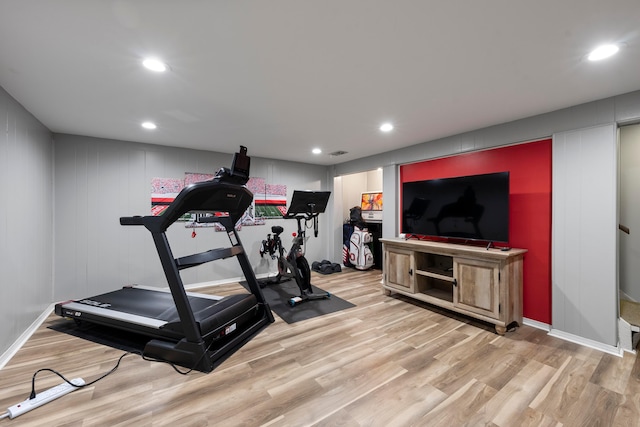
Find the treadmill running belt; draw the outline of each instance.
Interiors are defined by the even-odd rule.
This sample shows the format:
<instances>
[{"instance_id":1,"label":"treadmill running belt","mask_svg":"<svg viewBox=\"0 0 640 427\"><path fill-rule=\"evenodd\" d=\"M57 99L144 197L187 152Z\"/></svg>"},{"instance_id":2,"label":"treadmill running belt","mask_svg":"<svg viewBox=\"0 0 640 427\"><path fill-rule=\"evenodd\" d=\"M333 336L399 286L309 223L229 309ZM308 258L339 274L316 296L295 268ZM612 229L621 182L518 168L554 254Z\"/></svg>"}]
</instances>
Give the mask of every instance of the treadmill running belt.
<instances>
[{"instance_id":1,"label":"treadmill running belt","mask_svg":"<svg viewBox=\"0 0 640 427\"><path fill-rule=\"evenodd\" d=\"M113 310L124 313L136 315L167 322L179 322L179 316L171 293L131 287L125 287L119 290L76 301L76 303ZM209 317L215 312L225 308L234 303L251 296L251 294L232 295L221 299L209 298L187 294L189 303L192 309L196 321L202 321ZM245 310L246 306L238 308ZM255 301L249 304L254 305Z\"/></svg>"}]
</instances>

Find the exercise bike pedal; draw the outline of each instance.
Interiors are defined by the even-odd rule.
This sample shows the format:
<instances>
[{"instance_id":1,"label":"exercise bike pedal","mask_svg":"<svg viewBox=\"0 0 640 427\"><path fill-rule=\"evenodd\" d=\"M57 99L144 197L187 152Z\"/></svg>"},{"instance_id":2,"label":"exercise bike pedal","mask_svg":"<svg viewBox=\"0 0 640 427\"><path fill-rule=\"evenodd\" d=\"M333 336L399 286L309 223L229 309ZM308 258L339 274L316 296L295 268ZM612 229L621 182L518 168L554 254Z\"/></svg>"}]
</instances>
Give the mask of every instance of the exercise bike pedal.
<instances>
[{"instance_id":1,"label":"exercise bike pedal","mask_svg":"<svg viewBox=\"0 0 640 427\"><path fill-rule=\"evenodd\" d=\"M291 307L293 307L298 303L303 301L304 300L300 297L294 297L290 299L289 300L288 302Z\"/></svg>"},{"instance_id":2,"label":"exercise bike pedal","mask_svg":"<svg viewBox=\"0 0 640 427\"><path fill-rule=\"evenodd\" d=\"M308 301L324 299L330 299L331 295L329 292L325 292L327 293L319 294L307 294L303 296L299 296L290 298L288 302L291 307L293 307L297 304Z\"/></svg>"}]
</instances>

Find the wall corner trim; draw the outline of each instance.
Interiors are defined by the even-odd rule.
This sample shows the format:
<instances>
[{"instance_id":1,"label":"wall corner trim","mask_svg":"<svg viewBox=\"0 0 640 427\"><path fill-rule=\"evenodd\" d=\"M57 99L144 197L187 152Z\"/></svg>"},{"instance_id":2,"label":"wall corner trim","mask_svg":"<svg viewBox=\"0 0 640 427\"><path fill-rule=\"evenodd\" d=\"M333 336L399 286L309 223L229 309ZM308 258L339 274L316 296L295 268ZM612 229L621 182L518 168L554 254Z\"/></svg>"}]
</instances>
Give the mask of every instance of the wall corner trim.
<instances>
[{"instance_id":1,"label":"wall corner trim","mask_svg":"<svg viewBox=\"0 0 640 427\"><path fill-rule=\"evenodd\" d=\"M49 316L53 311L55 303L51 303L42 313L18 338L0 357L0 371L6 365L17 352L27 341L31 336Z\"/></svg>"}]
</instances>

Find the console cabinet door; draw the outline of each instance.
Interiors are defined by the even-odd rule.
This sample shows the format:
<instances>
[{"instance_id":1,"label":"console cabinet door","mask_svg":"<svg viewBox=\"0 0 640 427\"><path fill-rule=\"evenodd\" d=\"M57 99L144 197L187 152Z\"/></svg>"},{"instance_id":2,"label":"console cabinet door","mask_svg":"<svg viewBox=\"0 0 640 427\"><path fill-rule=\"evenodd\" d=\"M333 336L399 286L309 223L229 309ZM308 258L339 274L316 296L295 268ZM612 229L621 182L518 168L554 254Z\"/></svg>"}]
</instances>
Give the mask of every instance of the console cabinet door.
<instances>
[{"instance_id":1,"label":"console cabinet door","mask_svg":"<svg viewBox=\"0 0 640 427\"><path fill-rule=\"evenodd\" d=\"M462 258L454 258L454 274L458 285L454 288L454 305L460 308L496 319L500 319L500 264L488 261L466 259Z\"/></svg>"},{"instance_id":2,"label":"console cabinet door","mask_svg":"<svg viewBox=\"0 0 640 427\"><path fill-rule=\"evenodd\" d=\"M393 248L388 248L386 251L385 264L385 279L386 285L408 292L415 292L414 278L415 264L413 251L409 251Z\"/></svg>"}]
</instances>

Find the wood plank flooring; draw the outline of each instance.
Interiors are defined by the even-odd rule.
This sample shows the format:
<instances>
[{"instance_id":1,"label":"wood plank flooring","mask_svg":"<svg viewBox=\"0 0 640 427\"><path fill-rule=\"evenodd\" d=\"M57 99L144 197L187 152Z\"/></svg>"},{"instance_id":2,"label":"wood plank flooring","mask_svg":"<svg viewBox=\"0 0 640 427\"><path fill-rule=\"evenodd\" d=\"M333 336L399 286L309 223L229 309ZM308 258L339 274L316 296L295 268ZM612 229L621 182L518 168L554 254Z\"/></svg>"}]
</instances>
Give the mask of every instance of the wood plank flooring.
<instances>
[{"instance_id":1,"label":"wood plank flooring","mask_svg":"<svg viewBox=\"0 0 640 427\"><path fill-rule=\"evenodd\" d=\"M125 355L118 370L94 385L75 392L17 418L0 420L0 426L350 426L640 426L640 366L634 354L617 357L548 336L545 332L524 325L502 337L495 334L491 326L398 296L385 297L380 288L381 272L345 269L340 273L324 276L313 273L313 284L355 304L354 308L293 324L278 320L209 374L195 372L183 377L166 364L149 362L136 355ZM70 378L83 377L87 382L110 370L124 352L49 329L49 324L63 320L52 314L0 373L0 411L28 397L33 373L40 368L54 368ZM37 389L42 390L61 382L55 375L45 372L38 374ZM205 291L220 295L243 291L238 284L213 287Z\"/></svg>"}]
</instances>

